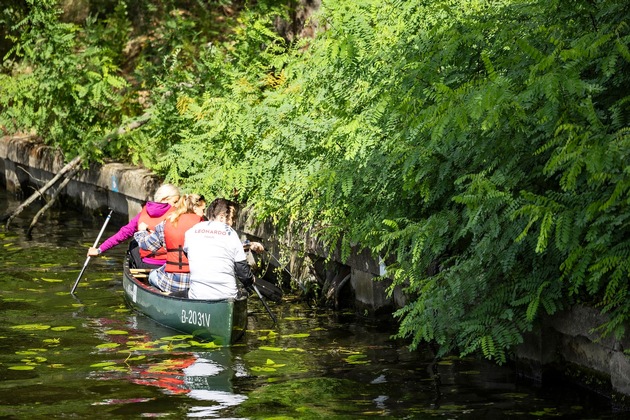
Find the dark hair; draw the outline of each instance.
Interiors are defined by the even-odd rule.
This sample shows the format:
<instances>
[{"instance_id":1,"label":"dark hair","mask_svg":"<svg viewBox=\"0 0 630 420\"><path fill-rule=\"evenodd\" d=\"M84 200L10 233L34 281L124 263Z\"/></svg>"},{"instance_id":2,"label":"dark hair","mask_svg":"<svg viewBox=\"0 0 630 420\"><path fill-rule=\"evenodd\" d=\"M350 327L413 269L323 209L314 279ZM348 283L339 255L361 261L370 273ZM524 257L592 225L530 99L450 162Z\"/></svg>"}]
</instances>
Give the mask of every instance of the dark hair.
<instances>
[{"instance_id":1,"label":"dark hair","mask_svg":"<svg viewBox=\"0 0 630 420\"><path fill-rule=\"evenodd\" d=\"M217 198L208 206L207 211L207 216L208 220L213 220L223 214L227 217L235 220L236 218L239 207L237 203L233 201L222 198Z\"/></svg>"}]
</instances>

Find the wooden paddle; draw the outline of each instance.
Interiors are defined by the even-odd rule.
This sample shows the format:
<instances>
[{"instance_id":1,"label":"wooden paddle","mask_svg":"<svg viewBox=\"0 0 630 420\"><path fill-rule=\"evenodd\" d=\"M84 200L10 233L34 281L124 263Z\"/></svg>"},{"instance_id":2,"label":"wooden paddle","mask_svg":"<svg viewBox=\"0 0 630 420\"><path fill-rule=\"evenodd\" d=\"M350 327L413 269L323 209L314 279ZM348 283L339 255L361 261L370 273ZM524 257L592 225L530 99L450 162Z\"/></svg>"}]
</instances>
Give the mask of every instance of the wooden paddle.
<instances>
[{"instance_id":1,"label":"wooden paddle","mask_svg":"<svg viewBox=\"0 0 630 420\"><path fill-rule=\"evenodd\" d=\"M82 276L86 269L88 264L91 257L87 256L83 267L71 290L71 294L74 295L74 293ZM110 211L93 245L94 248L96 248L105 229L111 217L113 210L110 209Z\"/></svg>"}]
</instances>

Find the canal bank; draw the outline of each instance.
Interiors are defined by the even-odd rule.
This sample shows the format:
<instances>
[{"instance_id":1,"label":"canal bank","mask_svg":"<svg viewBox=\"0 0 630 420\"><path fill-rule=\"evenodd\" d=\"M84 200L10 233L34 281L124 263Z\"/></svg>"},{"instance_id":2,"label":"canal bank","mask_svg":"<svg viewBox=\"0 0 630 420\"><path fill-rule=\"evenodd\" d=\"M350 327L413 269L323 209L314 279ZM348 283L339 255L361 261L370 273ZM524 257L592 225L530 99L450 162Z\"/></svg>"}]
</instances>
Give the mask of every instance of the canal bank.
<instances>
[{"instance_id":1,"label":"canal bank","mask_svg":"<svg viewBox=\"0 0 630 420\"><path fill-rule=\"evenodd\" d=\"M612 404L620 408L627 408L630 391L630 363L624 349L630 349L630 341L611 338L601 340L593 330L603 319L595 309L577 306L570 310L541 320L536 330L527 336L523 345L516 349L514 358L521 373L543 383L559 373L609 398ZM254 238L264 238L270 252L282 261L281 268L286 274L306 282L309 276L320 277L329 287L330 299L337 307L352 299L356 310L374 315L384 314L404 304L404 296L398 290L391 299L385 291L389 284L384 281L374 281L375 277L383 274L382 267L371 256L364 253L354 253L345 262L333 251L331 262L323 262L329 251L322 248L315 239L308 237L295 238L274 231L271 225L255 224L245 215L239 222L239 228ZM64 194L86 208L94 210L110 208L120 215L134 216L151 196L160 183L159 179L148 170L114 162L93 165L81 172L67 185ZM63 157L49 148L35 142L29 136L5 138L0 139L0 181L7 190L23 196L30 196L30 186L41 186L51 179L64 165ZM306 254L280 252L291 248L292 241L305 244Z\"/></svg>"}]
</instances>

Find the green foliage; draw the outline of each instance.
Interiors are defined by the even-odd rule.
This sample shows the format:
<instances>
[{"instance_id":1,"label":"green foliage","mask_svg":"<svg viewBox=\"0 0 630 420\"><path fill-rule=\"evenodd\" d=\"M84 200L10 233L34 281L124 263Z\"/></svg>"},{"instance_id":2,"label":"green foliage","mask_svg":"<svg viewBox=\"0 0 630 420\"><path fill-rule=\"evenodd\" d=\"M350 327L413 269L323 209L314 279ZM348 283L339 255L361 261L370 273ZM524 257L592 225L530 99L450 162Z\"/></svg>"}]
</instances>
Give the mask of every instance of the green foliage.
<instances>
[{"instance_id":1,"label":"green foliage","mask_svg":"<svg viewBox=\"0 0 630 420\"><path fill-rule=\"evenodd\" d=\"M112 60L97 46L82 43L78 35L79 29L76 25L59 21L60 12L53 1L30 1L30 14L13 28L21 31L20 41L8 53L20 59L13 70L14 76L3 75L1 82L5 88L0 94L1 121L7 131L34 130L40 138L64 150L69 158L77 154L99 157L100 148L95 146L116 121L120 98L120 92L126 84Z\"/></svg>"},{"instance_id":2,"label":"green foliage","mask_svg":"<svg viewBox=\"0 0 630 420\"><path fill-rule=\"evenodd\" d=\"M414 348L427 340L439 344L441 355L456 350L463 354L478 353L502 363L544 312L549 315L578 302L600 308L610 319L599 328L602 333L623 336L629 320L630 114L630 4L620 0L562 2L530 0L404 2L400 0L328 1L315 19L322 30L315 39L287 41L274 32L274 18L286 16L287 9L270 0L242 10L230 31L215 39L186 13L176 13L175 2L158 2L156 10L166 10L129 78L134 89L149 91L151 122L117 143L121 153L189 189L210 195L239 196L260 220L271 220L280 228L313 234L330 249L340 247L343 258L364 248L388 262L387 273L410 299L396 314L400 321L399 337L408 338ZM84 81L64 108L115 99L116 86L96 88L104 78L104 63L118 60L126 19L122 9L109 18L109 35L97 50L78 48L75 27L54 22L52 64L8 78L9 94L2 94L3 120L29 122L67 150L74 150L52 120L41 119L42 110L55 108L43 100L61 90L40 90L45 78L60 79L61 58L77 65L99 57L100 70L71 72L72 79ZM126 109L126 115L67 113L68 125L103 125L102 115L120 121L140 114L129 94L117 109ZM15 52L41 65L45 56L27 36Z\"/></svg>"}]
</instances>

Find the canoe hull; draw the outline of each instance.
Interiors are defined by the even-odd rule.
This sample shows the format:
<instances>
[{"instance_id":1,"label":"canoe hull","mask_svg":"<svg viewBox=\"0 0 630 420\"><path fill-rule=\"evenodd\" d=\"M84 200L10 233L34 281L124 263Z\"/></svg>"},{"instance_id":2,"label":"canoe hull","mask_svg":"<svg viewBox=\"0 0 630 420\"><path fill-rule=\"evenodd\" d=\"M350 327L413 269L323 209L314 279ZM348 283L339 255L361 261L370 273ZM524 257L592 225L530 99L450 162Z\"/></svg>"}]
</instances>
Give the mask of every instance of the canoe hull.
<instances>
[{"instance_id":1,"label":"canoe hull","mask_svg":"<svg viewBox=\"0 0 630 420\"><path fill-rule=\"evenodd\" d=\"M123 287L125 299L131 307L159 323L180 332L192 335L203 340L212 341L219 345L228 345L234 343L244 334L247 324L247 296L238 299L218 300L194 300L165 295L137 278L130 271L126 261L123 268Z\"/></svg>"}]
</instances>

